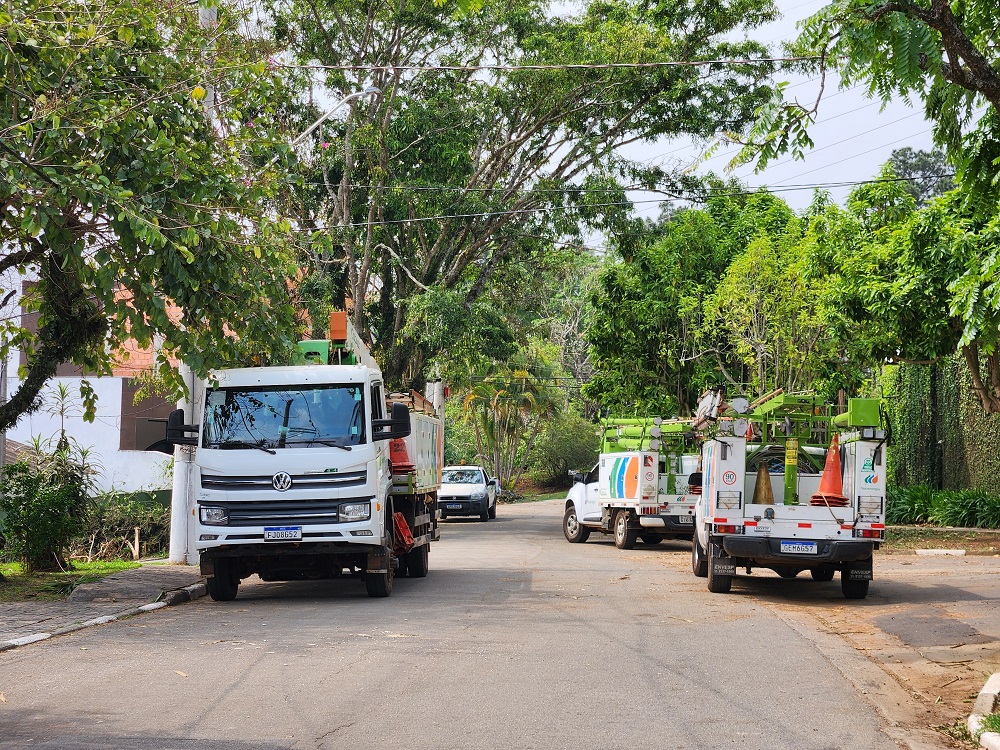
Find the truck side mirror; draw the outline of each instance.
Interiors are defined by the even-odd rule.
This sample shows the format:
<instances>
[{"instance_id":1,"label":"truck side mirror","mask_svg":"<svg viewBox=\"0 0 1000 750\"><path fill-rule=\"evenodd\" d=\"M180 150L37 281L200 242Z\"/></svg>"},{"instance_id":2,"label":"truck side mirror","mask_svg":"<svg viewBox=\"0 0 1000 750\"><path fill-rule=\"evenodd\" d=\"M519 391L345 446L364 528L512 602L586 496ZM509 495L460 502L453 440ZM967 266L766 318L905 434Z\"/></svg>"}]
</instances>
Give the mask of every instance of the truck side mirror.
<instances>
[{"instance_id":1,"label":"truck side mirror","mask_svg":"<svg viewBox=\"0 0 1000 750\"><path fill-rule=\"evenodd\" d=\"M177 409L170 413L167 420L166 435L166 441L174 445L184 445L197 446L198 442L197 434L194 436L188 436L187 433L199 433L200 429L200 425L191 425L185 424L185 412L181 409Z\"/></svg>"},{"instance_id":2,"label":"truck side mirror","mask_svg":"<svg viewBox=\"0 0 1000 750\"><path fill-rule=\"evenodd\" d=\"M395 402L390 406L390 419L373 420L373 440L377 441L389 439L403 438L409 435L411 431L410 411L406 404Z\"/></svg>"}]
</instances>

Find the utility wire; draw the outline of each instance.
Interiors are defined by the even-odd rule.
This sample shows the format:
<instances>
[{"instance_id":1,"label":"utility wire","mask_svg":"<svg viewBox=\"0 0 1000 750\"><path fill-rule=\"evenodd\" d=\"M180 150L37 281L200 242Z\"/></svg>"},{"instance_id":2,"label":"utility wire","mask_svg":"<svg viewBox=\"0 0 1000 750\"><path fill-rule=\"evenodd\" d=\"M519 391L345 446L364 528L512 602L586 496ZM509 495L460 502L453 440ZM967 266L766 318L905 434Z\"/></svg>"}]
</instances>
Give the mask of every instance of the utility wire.
<instances>
[{"instance_id":1,"label":"utility wire","mask_svg":"<svg viewBox=\"0 0 1000 750\"><path fill-rule=\"evenodd\" d=\"M417 72L472 72L481 71L504 72L530 71L585 70L625 69L650 69L679 67L742 66L766 63L801 62L820 60L822 56L809 56L744 59L724 59L669 61L638 63L600 63L501 65L354 65L291 64L269 61L270 66L276 68L312 70L329 70L371 72L377 71L392 72L406 71Z\"/></svg>"}]
</instances>

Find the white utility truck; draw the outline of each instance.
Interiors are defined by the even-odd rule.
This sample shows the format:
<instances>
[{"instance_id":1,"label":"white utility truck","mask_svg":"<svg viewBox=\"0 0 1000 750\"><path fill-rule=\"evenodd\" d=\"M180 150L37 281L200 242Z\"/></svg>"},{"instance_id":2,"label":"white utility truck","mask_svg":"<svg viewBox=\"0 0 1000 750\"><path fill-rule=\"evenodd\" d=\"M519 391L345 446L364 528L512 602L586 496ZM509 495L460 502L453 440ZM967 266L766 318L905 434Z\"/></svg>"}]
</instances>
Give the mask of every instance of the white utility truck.
<instances>
[{"instance_id":1,"label":"white utility truck","mask_svg":"<svg viewBox=\"0 0 1000 750\"><path fill-rule=\"evenodd\" d=\"M437 492L441 479L443 436L439 407L419 394L386 395L378 366L343 313L332 314L330 340L300 342L296 365L219 370L207 380L201 425L186 425L183 411L175 411L168 421L167 439L175 444L193 446L194 495L191 508L202 573L208 576L208 592L216 601L235 599L241 579L257 573L265 581L330 578L345 575L363 575L370 597L390 596L395 575L426 576L430 541L437 539Z\"/></svg>"},{"instance_id":2,"label":"white utility truck","mask_svg":"<svg viewBox=\"0 0 1000 750\"><path fill-rule=\"evenodd\" d=\"M639 539L648 544L658 544L664 539L691 539L697 493L701 491L701 482L697 478L698 455L684 452L686 444L694 440L690 421L678 420L665 421L657 417L610 420L604 424L604 437L598 463L588 475L578 474L565 502L563 528L566 539L572 543L586 542L592 530L614 535L616 547L631 550ZM697 476L694 486L688 486L691 475Z\"/></svg>"},{"instance_id":3,"label":"white utility truck","mask_svg":"<svg viewBox=\"0 0 1000 750\"><path fill-rule=\"evenodd\" d=\"M748 449L747 428L736 429L732 420L718 419L713 436L702 445L703 491L696 508L696 532L692 547L692 566L695 576L707 577L710 592L729 592L737 568L766 567L789 579L807 569L816 581L830 581L839 570L843 595L852 600L866 597L873 574L873 556L885 534L885 433L880 427L879 401L871 399L850 399L847 413L830 418L811 397L778 395L758 406L750 416L751 433L758 432ZM816 444L816 436L837 430L822 470L804 444Z\"/></svg>"}]
</instances>

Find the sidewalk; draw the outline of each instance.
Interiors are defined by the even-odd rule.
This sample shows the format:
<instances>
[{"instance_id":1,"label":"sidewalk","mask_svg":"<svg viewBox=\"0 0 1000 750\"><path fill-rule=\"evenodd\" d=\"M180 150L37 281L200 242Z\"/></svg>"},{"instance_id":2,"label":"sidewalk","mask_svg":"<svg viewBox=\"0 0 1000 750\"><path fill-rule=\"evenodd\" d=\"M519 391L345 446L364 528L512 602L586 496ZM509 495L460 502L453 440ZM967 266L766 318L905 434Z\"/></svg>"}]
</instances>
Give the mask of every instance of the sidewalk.
<instances>
[{"instance_id":1,"label":"sidewalk","mask_svg":"<svg viewBox=\"0 0 1000 750\"><path fill-rule=\"evenodd\" d=\"M205 583L197 567L153 563L111 575L99 581L78 586L66 602L20 602L0 605L0 652L93 625L101 624L148 611L198 598L206 594Z\"/></svg>"}]
</instances>

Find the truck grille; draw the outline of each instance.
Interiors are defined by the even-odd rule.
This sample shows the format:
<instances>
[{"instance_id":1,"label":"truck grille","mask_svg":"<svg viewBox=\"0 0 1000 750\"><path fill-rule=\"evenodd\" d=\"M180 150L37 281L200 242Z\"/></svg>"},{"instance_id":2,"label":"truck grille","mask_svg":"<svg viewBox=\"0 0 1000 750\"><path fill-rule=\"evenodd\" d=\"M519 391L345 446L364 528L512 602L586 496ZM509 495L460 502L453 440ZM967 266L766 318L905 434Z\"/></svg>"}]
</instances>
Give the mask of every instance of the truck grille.
<instances>
[{"instance_id":1,"label":"truck grille","mask_svg":"<svg viewBox=\"0 0 1000 750\"><path fill-rule=\"evenodd\" d=\"M332 489L346 487L363 486L367 481L367 471L353 472L292 475L292 489L317 489L321 488ZM272 481L273 475L243 476L222 476L202 474L201 485L203 489L234 491L247 491L273 489Z\"/></svg>"},{"instance_id":2,"label":"truck grille","mask_svg":"<svg viewBox=\"0 0 1000 750\"><path fill-rule=\"evenodd\" d=\"M299 525L304 526L337 523L339 519L339 507L343 500L297 500L293 502L269 501L243 501L235 503L210 503L214 507L226 507L229 512L229 526ZM350 501L357 502L358 498Z\"/></svg>"}]
</instances>

